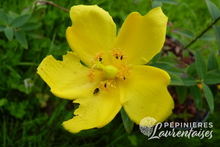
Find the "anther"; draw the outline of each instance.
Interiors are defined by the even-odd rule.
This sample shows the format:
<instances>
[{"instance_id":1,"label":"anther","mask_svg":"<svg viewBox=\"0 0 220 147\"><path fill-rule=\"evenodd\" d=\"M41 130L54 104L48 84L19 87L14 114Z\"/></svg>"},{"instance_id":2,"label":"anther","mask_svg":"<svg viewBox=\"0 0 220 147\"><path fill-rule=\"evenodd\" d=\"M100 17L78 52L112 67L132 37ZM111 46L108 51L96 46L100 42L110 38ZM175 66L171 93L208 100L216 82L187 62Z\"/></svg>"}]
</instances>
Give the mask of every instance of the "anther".
<instances>
[{"instance_id":1,"label":"anther","mask_svg":"<svg viewBox=\"0 0 220 147\"><path fill-rule=\"evenodd\" d=\"M95 74L94 76L94 72L93 69L90 69L89 74L87 75L90 79L90 82L93 82Z\"/></svg>"}]
</instances>

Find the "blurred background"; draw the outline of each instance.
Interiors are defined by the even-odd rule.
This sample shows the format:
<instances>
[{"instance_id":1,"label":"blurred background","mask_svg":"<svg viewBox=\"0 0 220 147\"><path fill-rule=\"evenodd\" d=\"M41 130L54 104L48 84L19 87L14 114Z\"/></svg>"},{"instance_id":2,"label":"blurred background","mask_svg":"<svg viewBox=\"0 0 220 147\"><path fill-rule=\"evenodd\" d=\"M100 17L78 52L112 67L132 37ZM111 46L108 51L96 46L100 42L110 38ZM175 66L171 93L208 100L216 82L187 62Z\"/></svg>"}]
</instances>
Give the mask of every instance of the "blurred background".
<instances>
[{"instance_id":1,"label":"blurred background","mask_svg":"<svg viewBox=\"0 0 220 147\"><path fill-rule=\"evenodd\" d=\"M5 1L1 0L0 3L0 146L5 147L39 147L60 146L65 147L80 146L85 147L102 146L111 147L126 146L130 147L134 146L194 146L219 146L220 134L219 113L220 115L220 97L219 93L220 85L219 59L220 31L219 22L216 21L220 15L219 11L220 4L220 0L202 0L198 1L186 0L126 0L122 1L110 0L55 0L49 2L45 1L21 0L23 1L9 0ZM96 4L108 12L113 18L119 30L125 18L132 12L136 11L144 15L154 7L161 6L164 12L169 18L166 43L161 54L156 57L151 61L150 65L158 67L168 71L172 79L169 89L176 103L176 108L181 107L181 115L179 111L167 119L174 122L177 118L182 121L189 121L195 113L202 111L202 117L199 121L213 122L212 135L211 139L195 137L190 138L184 137L175 138L171 137L163 137L159 139L148 140L148 137L141 133L138 126L134 124L134 127L130 134L125 131L120 112L111 123L100 129L94 129L83 131L77 134L72 134L63 129L62 122L71 118L76 107L71 101L60 99L51 94L50 89L42 79L36 73L36 68L46 55L52 55L57 59L61 60L63 55L70 50L65 37L66 28L71 25L71 21L69 17L69 13L57 7L60 6L68 10L74 5L82 4L87 5ZM207 66L206 71L199 71L196 66L204 67L203 64ZM196 38L207 29L202 37ZM208 74L203 79L204 72ZM187 74L187 79L182 76ZM188 108L183 110L183 105ZM214 21L215 27L211 25Z\"/></svg>"}]
</instances>

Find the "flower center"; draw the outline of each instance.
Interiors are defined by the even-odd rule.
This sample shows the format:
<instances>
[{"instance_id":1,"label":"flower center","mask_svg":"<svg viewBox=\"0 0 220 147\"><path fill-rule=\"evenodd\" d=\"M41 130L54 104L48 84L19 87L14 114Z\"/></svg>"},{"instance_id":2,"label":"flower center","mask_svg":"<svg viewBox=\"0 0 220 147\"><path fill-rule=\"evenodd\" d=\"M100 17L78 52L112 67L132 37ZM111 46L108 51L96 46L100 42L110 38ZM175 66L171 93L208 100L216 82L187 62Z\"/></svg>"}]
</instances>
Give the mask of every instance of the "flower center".
<instances>
[{"instance_id":1,"label":"flower center","mask_svg":"<svg viewBox=\"0 0 220 147\"><path fill-rule=\"evenodd\" d=\"M90 78L90 82L93 82L95 78L95 70L93 69L97 69L102 71L102 76L104 76L102 80L102 81L99 82L99 86L96 87L93 92L94 95L98 95L100 92L104 91L108 92L109 91L113 88L116 88L118 79L123 80L121 81L126 81L128 76L131 74L131 71L129 70L131 65L127 64L126 60L127 56L124 55L122 50L120 49L114 49L107 54L108 56L109 54L109 53L113 56L112 60L112 64L108 65L102 64L107 62L105 59L107 59L104 53L103 52L97 53L96 53L95 57L91 60L91 64L92 68L91 68L89 73L88 76ZM108 60L107 63L109 63Z\"/></svg>"},{"instance_id":2,"label":"flower center","mask_svg":"<svg viewBox=\"0 0 220 147\"><path fill-rule=\"evenodd\" d=\"M104 74L106 78L115 78L116 77L118 73L118 69L114 66L112 65L108 65L106 66L101 63L102 62L97 62L96 67L96 68L101 69L102 69Z\"/></svg>"}]
</instances>

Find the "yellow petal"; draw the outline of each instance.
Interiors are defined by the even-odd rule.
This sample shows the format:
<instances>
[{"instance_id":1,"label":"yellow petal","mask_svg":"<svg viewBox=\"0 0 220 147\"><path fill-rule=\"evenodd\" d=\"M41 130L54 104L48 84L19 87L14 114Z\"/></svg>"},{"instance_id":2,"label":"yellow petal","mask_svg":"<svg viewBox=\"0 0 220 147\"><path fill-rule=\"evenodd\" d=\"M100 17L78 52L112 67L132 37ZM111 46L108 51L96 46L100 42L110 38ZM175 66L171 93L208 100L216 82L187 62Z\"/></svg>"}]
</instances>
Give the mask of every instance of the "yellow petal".
<instances>
[{"instance_id":1,"label":"yellow petal","mask_svg":"<svg viewBox=\"0 0 220 147\"><path fill-rule=\"evenodd\" d=\"M115 49L122 49L127 57L127 59L129 63L138 64L145 64L151 60L156 54L160 52L163 46L165 39L166 30L167 22L168 18L164 15L160 7L152 9L149 13L148 12L145 16L141 16L139 13L135 12L131 13L126 19L120 30L114 46Z\"/></svg>"},{"instance_id":2,"label":"yellow petal","mask_svg":"<svg viewBox=\"0 0 220 147\"><path fill-rule=\"evenodd\" d=\"M93 128L100 128L106 125L107 124L114 118L121 108L119 93L118 89L112 89L108 92L100 90L95 92L95 94L93 94L87 97L80 98L74 101L74 103L80 103L80 105L78 109L74 113L76 116L69 120L64 122L63 123L64 128L70 132L75 133L77 133L82 130L85 130Z\"/></svg>"},{"instance_id":3,"label":"yellow petal","mask_svg":"<svg viewBox=\"0 0 220 147\"><path fill-rule=\"evenodd\" d=\"M63 56L63 61L59 61L55 59L54 59L52 55L46 57L41 63L37 69L37 72L42 78L50 87L53 94L61 98L72 99L74 99L87 94L88 93L92 93L93 87L95 85L100 81L102 77L100 76L95 77L97 81L91 82L89 81L91 80L88 76L89 72L89 68L86 67L82 65L77 57L74 53L70 52L68 52L68 54Z\"/></svg>"},{"instance_id":4,"label":"yellow petal","mask_svg":"<svg viewBox=\"0 0 220 147\"><path fill-rule=\"evenodd\" d=\"M139 124L142 119L146 117L151 117L157 120L157 122L161 122L165 120L172 112L173 106L174 108L174 103L172 98L167 90L167 85L169 84L170 78L168 74L164 71L160 69L154 67L148 66L143 66L139 65L141 66L135 66L130 70L132 71L131 75L127 77L126 81L118 83L120 84L121 97L121 101L124 108L131 120L132 120L136 123Z\"/></svg>"},{"instance_id":5,"label":"yellow petal","mask_svg":"<svg viewBox=\"0 0 220 147\"><path fill-rule=\"evenodd\" d=\"M116 27L114 22L113 21L111 16L105 11L101 8L95 5L90 6L80 5L78 6L73 6L70 11L70 15L72 22L72 26L67 28L66 33L67 40L71 49L75 52L76 52L79 58L88 66L90 66L91 61L97 53L108 51L112 49L113 43L116 37Z\"/></svg>"}]
</instances>

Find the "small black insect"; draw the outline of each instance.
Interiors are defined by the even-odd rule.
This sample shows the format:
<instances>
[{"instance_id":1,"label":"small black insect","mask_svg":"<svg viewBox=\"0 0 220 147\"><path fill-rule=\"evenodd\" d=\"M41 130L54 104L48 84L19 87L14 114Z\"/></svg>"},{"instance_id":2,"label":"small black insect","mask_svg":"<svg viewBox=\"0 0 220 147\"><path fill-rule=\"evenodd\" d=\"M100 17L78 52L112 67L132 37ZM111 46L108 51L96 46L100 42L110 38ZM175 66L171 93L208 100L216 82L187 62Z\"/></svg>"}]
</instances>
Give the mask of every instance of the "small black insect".
<instances>
[{"instance_id":1,"label":"small black insect","mask_svg":"<svg viewBox=\"0 0 220 147\"><path fill-rule=\"evenodd\" d=\"M105 83L104 85L105 89L107 87L107 83Z\"/></svg>"},{"instance_id":2,"label":"small black insect","mask_svg":"<svg viewBox=\"0 0 220 147\"><path fill-rule=\"evenodd\" d=\"M123 58L123 54L120 58L121 61Z\"/></svg>"},{"instance_id":3,"label":"small black insect","mask_svg":"<svg viewBox=\"0 0 220 147\"><path fill-rule=\"evenodd\" d=\"M102 60L101 56L99 59L100 63Z\"/></svg>"},{"instance_id":4,"label":"small black insect","mask_svg":"<svg viewBox=\"0 0 220 147\"><path fill-rule=\"evenodd\" d=\"M99 93L99 88L96 88L93 93L94 95Z\"/></svg>"}]
</instances>

